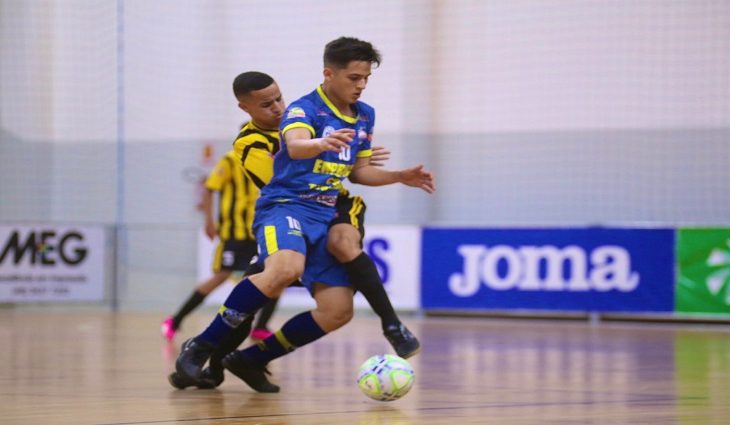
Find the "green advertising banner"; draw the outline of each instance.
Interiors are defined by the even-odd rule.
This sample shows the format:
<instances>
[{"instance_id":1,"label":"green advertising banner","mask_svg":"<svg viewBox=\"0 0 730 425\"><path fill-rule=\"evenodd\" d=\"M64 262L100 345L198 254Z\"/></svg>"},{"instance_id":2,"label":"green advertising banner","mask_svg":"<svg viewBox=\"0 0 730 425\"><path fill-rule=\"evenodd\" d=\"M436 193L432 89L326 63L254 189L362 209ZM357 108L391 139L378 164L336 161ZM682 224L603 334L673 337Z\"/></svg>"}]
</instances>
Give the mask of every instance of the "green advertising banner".
<instances>
[{"instance_id":1,"label":"green advertising banner","mask_svg":"<svg viewBox=\"0 0 730 425\"><path fill-rule=\"evenodd\" d=\"M699 313L723 313L730 314L730 228L704 228L702 229L678 229L677 234L677 249L678 275L676 288L675 307L676 312Z\"/></svg>"}]
</instances>

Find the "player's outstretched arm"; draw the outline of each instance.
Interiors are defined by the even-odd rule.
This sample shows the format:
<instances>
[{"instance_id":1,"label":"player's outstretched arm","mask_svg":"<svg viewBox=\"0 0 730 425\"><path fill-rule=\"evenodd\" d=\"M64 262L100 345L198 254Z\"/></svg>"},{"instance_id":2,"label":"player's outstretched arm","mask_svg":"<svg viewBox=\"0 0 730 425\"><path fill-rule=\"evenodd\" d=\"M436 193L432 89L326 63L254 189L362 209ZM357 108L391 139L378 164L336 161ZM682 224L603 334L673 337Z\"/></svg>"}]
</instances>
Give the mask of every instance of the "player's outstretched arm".
<instances>
[{"instance_id":1,"label":"player's outstretched arm","mask_svg":"<svg viewBox=\"0 0 730 425\"><path fill-rule=\"evenodd\" d=\"M350 129L342 129L334 131L325 137L314 139L311 138L312 134L308 129L296 127L286 131L284 135L286 145L289 155L292 159L307 159L312 158L318 155L322 152L329 151L339 152L348 147L349 143L354 137L354 130Z\"/></svg>"},{"instance_id":2,"label":"player's outstretched arm","mask_svg":"<svg viewBox=\"0 0 730 425\"><path fill-rule=\"evenodd\" d=\"M397 183L401 183L413 187L419 188L429 193L435 192L435 182L433 174L425 170L422 164L420 165L397 171L393 171L377 168L369 164L369 158L360 158L356 164L349 177L351 182L371 186L379 186Z\"/></svg>"}]
</instances>

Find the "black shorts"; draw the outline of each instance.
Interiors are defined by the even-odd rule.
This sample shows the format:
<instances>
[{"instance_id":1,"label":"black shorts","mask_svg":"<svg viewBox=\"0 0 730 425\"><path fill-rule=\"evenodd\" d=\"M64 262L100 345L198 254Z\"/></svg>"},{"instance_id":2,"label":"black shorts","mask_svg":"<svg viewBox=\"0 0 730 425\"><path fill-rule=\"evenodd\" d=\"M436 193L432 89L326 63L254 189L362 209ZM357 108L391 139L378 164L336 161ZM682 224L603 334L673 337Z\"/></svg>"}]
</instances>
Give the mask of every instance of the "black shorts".
<instances>
[{"instance_id":1,"label":"black shorts","mask_svg":"<svg viewBox=\"0 0 730 425\"><path fill-rule=\"evenodd\" d=\"M253 256L257 255L257 243L253 240L227 240L219 242L215 250L212 268L214 272L225 271L245 271L249 264Z\"/></svg>"},{"instance_id":2,"label":"black shorts","mask_svg":"<svg viewBox=\"0 0 730 425\"><path fill-rule=\"evenodd\" d=\"M364 223L366 206L363 200L360 196L349 196L339 195L337 199L335 207L336 211L335 218L330 222L329 226L331 227L336 224L349 224L355 227L359 231L361 238L361 243L364 239L365 231Z\"/></svg>"}]
</instances>

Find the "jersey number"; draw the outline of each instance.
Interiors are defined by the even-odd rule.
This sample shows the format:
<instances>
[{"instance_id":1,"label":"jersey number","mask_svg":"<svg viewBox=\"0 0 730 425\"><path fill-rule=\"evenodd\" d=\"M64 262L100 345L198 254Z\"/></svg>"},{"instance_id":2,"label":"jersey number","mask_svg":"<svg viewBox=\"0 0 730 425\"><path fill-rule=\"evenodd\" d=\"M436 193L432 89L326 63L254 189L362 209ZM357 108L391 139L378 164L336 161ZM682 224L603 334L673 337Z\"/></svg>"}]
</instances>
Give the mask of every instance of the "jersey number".
<instances>
[{"instance_id":1,"label":"jersey number","mask_svg":"<svg viewBox=\"0 0 730 425\"><path fill-rule=\"evenodd\" d=\"M288 222L289 228L302 231L301 230L301 226L298 220L293 218L290 216L286 216L286 218Z\"/></svg>"},{"instance_id":2,"label":"jersey number","mask_svg":"<svg viewBox=\"0 0 730 425\"><path fill-rule=\"evenodd\" d=\"M346 147L343 151L339 152L339 159L345 161L349 161L351 157L351 149L350 147Z\"/></svg>"}]
</instances>

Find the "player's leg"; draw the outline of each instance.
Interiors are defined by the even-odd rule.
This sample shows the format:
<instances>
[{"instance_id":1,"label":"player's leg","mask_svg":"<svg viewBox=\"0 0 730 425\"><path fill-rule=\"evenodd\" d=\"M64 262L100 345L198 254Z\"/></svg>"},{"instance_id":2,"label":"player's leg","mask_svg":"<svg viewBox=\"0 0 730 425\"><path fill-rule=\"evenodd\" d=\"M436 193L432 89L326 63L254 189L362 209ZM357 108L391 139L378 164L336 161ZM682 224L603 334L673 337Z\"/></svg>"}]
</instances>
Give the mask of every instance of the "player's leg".
<instances>
[{"instance_id":1,"label":"player's leg","mask_svg":"<svg viewBox=\"0 0 730 425\"><path fill-rule=\"evenodd\" d=\"M180 389L192 386L200 388L215 388L223 382L224 376L221 360L224 355L234 350L243 342L250 332L253 316L248 316L239 327L234 329L225 337L212 353L207 367L202 370L198 380L189 379L175 372L170 375L168 379L173 386ZM252 240L239 240L226 245L233 254L233 263L229 254L223 260L224 266L236 271L243 271L247 274L254 274L263 270L263 266L249 267L257 252L257 244Z\"/></svg>"},{"instance_id":2,"label":"player's leg","mask_svg":"<svg viewBox=\"0 0 730 425\"><path fill-rule=\"evenodd\" d=\"M279 387L268 380L266 367L270 361L288 354L300 347L308 344L341 327L352 319L353 313L352 299L354 291L348 286L331 286L316 284L314 288L314 295L317 305L316 309L296 315L284 324L282 328L269 337L255 345L240 351L235 351L223 358L223 366L240 378L253 389L259 392L279 392Z\"/></svg>"},{"instance_id":3,"label":"player's leg","mask_svg":"<svg viewBox=\"0 0 730 425\"><path fill-rule=\"evenodd\" d=\"M209 326L199 335L185 342L176 363L176 371L187 379L195 380L199 379L204 364L224 338L243 323L272 298L277 298L288 284L299 277L304 269L306 245L303 233L289 231L294 213L283 207L259 210L256 221L257 238L260 242L260 256L265 259L265 267L263 272L244 278L232 291Z\"/></svg>"},{"instance_id":4,"label":"player's leg","mask_svg":"<svg viewBox=\"0 0 730 425\"><path fill-rule=\"evenodd\" d=\"M250 336L254 339L259 340L265 339L272 334L268 329L268 323L272 316L278 303L278 298L275 298L266 303L259 311L256 316L256 321ZM257 257L249 263L245 271L245 275L253 275L259 273L261 273L264 269L263 263L259 262Z\"/></svg>"},{"instance_id":5,"label":"player's leg","mask_svg":"<svg viewBox=\"0 0 730 425\"><path fill-rule=\"evenodd\" d=\"M265 261L265 269L262 273L245 278L238 284L234 288L209 326L199 335L185 342L176 363L176 371L187 378L192 379L198 379L205 363L226 336L241 325L246 319L273 298L278 298L281 292L294 278L304 267L305 256L298 252L290 250L280 250L269 256Z\"/></svg>"},{"instance_id":6,"label":"player's leg","mask_svg":"<svg viewBox=\"0 0 730 425\"><path fill-rule=\"evenodd\" d=\"M364 216L366 208L364 203L360 197L349 197L339 196L337 203L337 216L333 221L329 231L327 249L343 265L354 288L362 293L375 313L380 317L384 335L399 356L407 358L417 354L420 350L420 344L418 340L400 320L393 307L388 296L374 262L362 249L362 242L364 235Z\"/></svg>"},{"instance_id":7,"label":"player's leg","mask_svg":"<svg viewBox=\"0 0 730 425\"><path fill-rule=\"evenodd\" d=\"M256 316L256 322L251 333L251 338L258 340L262 340L272 335L268 328L268 323L274 312L278 303L278 298L272 299L260 309Z\"/></svg>"},{"instance_id":8,"label":"player's leg","mask_svg":"<svg viewBox=\"0 0 730 425\"><path fill-rule=\"evenodd\" d=\"M208 366L201 371L201 380L215 385L210 388L216 387L222 383L224 379L224 369L222 364L222 360L224 356L238 348L248 336L251 331L251 325L253 321L253 316L249 316L241 325L226 336L210 357Z\"/></svg>"},{"instance_id":9,"label":"player's leg","mask_svg":"<svg viewBox=\"0 0 730 425\"><path fill-rule=\"evenodd\" d=\"M168 380L173 387L180 389L184 389L190 387L196 387L202 389L210 389L215 388L224 382L224 370L221 361L224 356L238 348L248 335L251 329L251 324L253 320L253 316L249 316L240 326L234 329L223 339L210 356L208 366L203 369L197 379L193 379L186 376L175 371L168 376Z\"/></svg>"}]
</instances>

